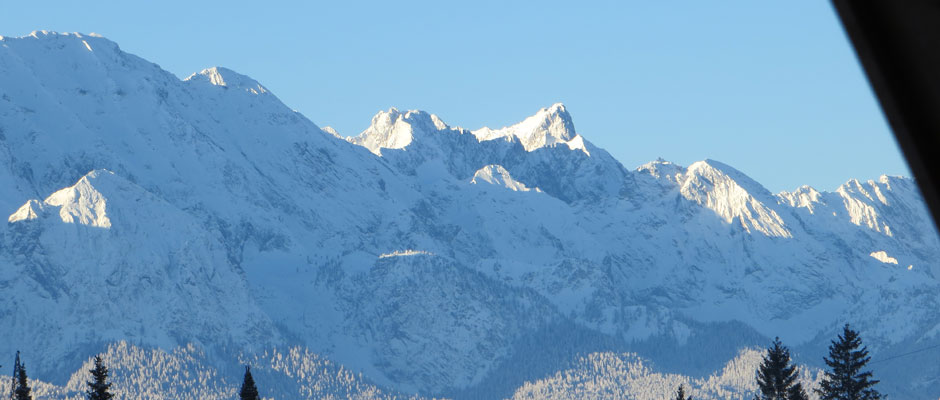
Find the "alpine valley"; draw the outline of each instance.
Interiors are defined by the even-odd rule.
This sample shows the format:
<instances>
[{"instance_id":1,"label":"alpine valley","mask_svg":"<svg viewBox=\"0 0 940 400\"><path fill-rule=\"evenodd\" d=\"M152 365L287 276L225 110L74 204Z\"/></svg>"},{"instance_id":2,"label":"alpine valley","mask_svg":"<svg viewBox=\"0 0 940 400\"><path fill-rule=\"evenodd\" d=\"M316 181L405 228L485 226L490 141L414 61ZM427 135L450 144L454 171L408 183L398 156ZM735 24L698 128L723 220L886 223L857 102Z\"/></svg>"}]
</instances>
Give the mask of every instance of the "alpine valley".
<instances>
[{"instance_id":1,"label":"alpine valley","mask_svg":"<svg viewBox=\"0 0 940 400\"><path fill-rule=\"evenodd\" d=\"M806 186L776 195L731 166L709 159L683 167L660 159L630 170L577 133L566 107L556 103L508 128L465 130L423 111L381 110L359 136L345 137L294 112L257 81L222 67L206 69L183 80L99 36L41 31L20 38L0 37L0 210L9 220L0 232L0 357L11 360L20 349L39 398L81 398L92 355L103 352L119 399L219 399L235 397L244 364L251 364L262 395L269 398L559 398L663 399L682 382L696 399L750 398L761 349L778 336L791 348L808 386L818 379L825 349L846 322L860 331L870 350L879 391L899 400L940 397L940 366L936 360L940 336L940 240L912 179L887 175L870 181L850 180L830 193Z\"/></svg>"}]
</instances>

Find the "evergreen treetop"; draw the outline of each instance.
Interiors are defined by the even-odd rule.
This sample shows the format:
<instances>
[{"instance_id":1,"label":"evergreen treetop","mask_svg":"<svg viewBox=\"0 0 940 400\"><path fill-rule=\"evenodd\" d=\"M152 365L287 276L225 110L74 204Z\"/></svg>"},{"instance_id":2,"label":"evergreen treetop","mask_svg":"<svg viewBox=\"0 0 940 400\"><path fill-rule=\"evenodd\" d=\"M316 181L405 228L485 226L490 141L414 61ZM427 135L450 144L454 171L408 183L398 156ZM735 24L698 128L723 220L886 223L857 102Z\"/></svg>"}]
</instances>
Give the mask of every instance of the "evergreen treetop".
<instances>
[{"instance_id":1,"label":"evergreen treetop","mask_svg":"<svg viewBox=\"0 0 940 400\"><path fill-rule=\"evenodd\" d=\"M825 373L819 389L815 389L821 400L874 400L881 399L881 394L872 387L880 381L872 379L871 371L862 371L862 369L870 360L866 346L861 346L861 340L858 333L850 328L848 323L843 328L843 332L829 345L829 356L823 358L829 369Z\"/></svg>"},{"instance_id":2,"label":"evergreen treetop","mask_svg":"<svg viewBox=\"0 0 940 400\"><path fill-rule=\"evenodd\" d=\"M15 396L15 389L17 385L18 381L18 375L21 367L20 356L20 351L16 351L15 361L11 378L11 382L9 399L13 400Z\"/></svg>"},{"instance_id":3,"label":"evergreen treetop","mask_svg":"<svg viewBox=\"0 0 940 400\"><path fill-rule=\"evenodd\" d=\"M92 381L86 381L88 388L86 392L86 398L89 400L109 400L114 397L112 393L110 393L111 383L107 382L109 372L100 355L96 355L94 359L94 366L90 371L92 375Z\"/></svg>"},{"instance_id":4,"label":"evergreen treetop","mask_svg":"<svg viewBox=\"0 0 940 400\"><path fill-rule=\"evenodd\" d=\"M777 336L763 358L757 373L757 384L760 393L754 397L758 400L807 400L808 398L802 386L798 381L798 372L795 365L790 365L790 355L789 350Z\"/></svg>"},{"instance_id":5,"label":"evergreen treetop","mask_svg":"<svg viewBox=\"0 0 940 400\"><path fill-rule=\"evenodd\" d=\"M13 390L13 400L32 400L30 387L28 386L26 370L24 364L20 364L16 376L16 384Z\"/></svg>"},{"instance_id":6,"label":"evergreen treetop","mask_svg":"<svg viewBox=\"0 0 940 400\"><path fill-rule=\"evenodd\" d=\"M245 373L242 386L241 387L239 395L241 400L261 400L256 386L250 371L250 366L246 366Z\"/></svg>"},{"instance_id":7,"label":"evergreen treetop","mask_svg":"<svg viewBox=\"0 0 940 400\"><path fill-rule=\"evenodd\" d=\"M692 396L690 396L686 397L686 396L683 385L680 384L676 392L675 400L693 400Z\"/></svg>"}]
</instances>

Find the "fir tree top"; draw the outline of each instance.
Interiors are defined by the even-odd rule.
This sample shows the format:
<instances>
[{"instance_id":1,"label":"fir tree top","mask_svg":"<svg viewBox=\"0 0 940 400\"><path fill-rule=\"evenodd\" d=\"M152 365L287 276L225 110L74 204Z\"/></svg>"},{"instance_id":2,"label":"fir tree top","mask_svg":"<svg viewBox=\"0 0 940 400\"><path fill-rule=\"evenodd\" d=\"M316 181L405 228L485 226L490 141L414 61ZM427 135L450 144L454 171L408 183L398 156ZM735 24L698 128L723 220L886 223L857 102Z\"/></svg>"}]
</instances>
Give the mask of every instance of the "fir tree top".
<instances>
[{"instance_id":1,"label":"fir tree top","mask_svg":"<svg viewBox=\"0 0 940 400\"><path fill-rule=\"evenodd\" d=\"M111 383L106 382L109 374L108 368L103 363L103 361L100 355L96 355L94 359L94 367L90 370L93 380L86 382L88 388L86 392L86 398L89 400L109 400L113 398L113 394L110 391Z\"/></svg>"},{"instance_id":2,"label":"fir tree top","mask_svg":"<svg viewBox=\"0 0 940 400\"><path fill-rule=\"evenodd\" d=\"M789 350L777 336L764 356L757 372L757 383L760 394L754 397L760 400L806 400L807 396L801 384L797 381L798 375L796 365L790 365L790 355Z\"/></svg>"},{"instance_id":3,"label":"fir tree top","mask_svg":"<svg viewBox=\"0 0 940 400\"><path fill-rule=\"evenodd\" d=\"M246 366L245 373L242 386L240 392L240 400L261 400L256 386L250 371L250 366Z\"/></svg>"},{"instance_id":4,"label":"fir tree top","mask_svg":"<svg viewBox=\"0 0 940 400\"><path fill-rule=\"evenodd\" d=\"M16 384L13 390L13 396L14 400L32 400L30 387L28 386L26 370L24 364L20 364L16 376Z\"/></svg>"},{"instance_id":5,"label":"fir tree top","mask_svg":"<svg viewBox=\"0 0 940 400\"><path fill-rule=\"evenodd\" d=\"M881 398L881 394L872 387L880 381L871 379L873 374L869 371L861 371L870 359L868 355L867 346L861 346L860 335L847 324L843 328L843 332L829 345L829 357L824 357L824 361L831 370L826 371L820 386L816 391L820 396L820 400L876 400Z\"/></svg>"},{"instance_id":6,"label":"fir tree top","mask_svg":"<svg viewBox=\"0 0 940 400\"><path fill-rule=\"evenodd\" d=\"M11 382L9 399L12 400L15 398L15 389L17 385L18 379L18 375L21 367L20 356L20 351L16 352L14 367L13 365L13 372L11 378Z\"/></svg>"},{"instance_id":7,"label":"fir tree top","mask_svg":"<svg viewBox=\"0 0 940 400\"><path fill-rule=\"evenodd\" d=\"M690 396L686 397L686 396L683 385L680 384L676 392L675 400L691 400L694 399Z\"/></svg>"}]
</instances>

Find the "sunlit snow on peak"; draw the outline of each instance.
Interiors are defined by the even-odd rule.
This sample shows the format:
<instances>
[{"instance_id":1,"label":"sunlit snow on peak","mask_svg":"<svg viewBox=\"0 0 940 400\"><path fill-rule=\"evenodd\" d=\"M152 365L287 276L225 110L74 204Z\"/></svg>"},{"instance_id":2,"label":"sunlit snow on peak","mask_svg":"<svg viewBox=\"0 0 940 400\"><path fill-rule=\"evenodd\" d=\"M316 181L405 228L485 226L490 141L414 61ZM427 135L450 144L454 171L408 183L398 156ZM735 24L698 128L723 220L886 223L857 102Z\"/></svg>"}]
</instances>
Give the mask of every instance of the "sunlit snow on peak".
<instances>
[{"instance_id":1,"label":"sunlit snow on peak","mask_svg":"<svg viewBox=\"0 0 940 400\"><path fill-rule=\"evenodd\" d=\"M782 201L792 207L803 208L807 209L810 214L814 214L816 209L817 204L824 203L822 199L822 194L814 188L808 185L804 185L792 192L782 192L778 194L778 198L782 199Z\"/></svg>"},{"instance_id":2,"label":"sunlit snow on peak","mask_svg":"<svg viewBox=\"0 0 940 400\"><path fill-rule=\"evenodd\" d=\"M385 111L380 111L373 117L370 126L358 136L346 138L349 142L365 147L375 154L382 156L381 149L403 149L411 145L418 136L450 131L461 134L470 133L479 142L502 139L512 142L517 140L529 152L546 147L554 147L561 144L590 156L589 145L575 130L571 117L563 104L557 103L547 108L542 108L534 115L517 124L496 130L485 127L472 132L458 127L450 127L436 115L417 110L402 111L393 107Z\"/></svg>"},{"instance_id":3,"label":"sunlit snow on peak","mask_svg":"<svg viewBox=\"0 0 940 400\"><path fill-rule=\"evenodd\" d=\"M191 75L184 80L187 81L204 81L216 86L220 86L233 89L241 89L253 94L258 95L268 93L268 90L258 82L244 75L223 67L212 67Z\"/></svg>"},{"instance_id":4,"label":"sunlit snow on peak","mask_svg":"<svg viewBox=\"0 0 940 400\"><path fill-rule=\"evenodd\" d=\"M477 184L486 183L497 186L502 186L513 191L528 191L532 190L523 183L515 180L505 168L499 165L488 165L476 171L471 181L472 184ZM540 192L540 189L536 188L533 190Z\"/></svg>"},{"instance_id":5,"label":"sunlit snow on peak","mask_svg":"<svg viewBox=\"0 0 940 400\"><path fill-rule=\"evenodd\" d=\"M22 206L8 218L8 222L11 223L28 220L37 219L42 211L42 203L36 199L32 199Z\"/></svg>"},{"instance_id":6,"label":"sunlit snow on peak","mask_svg":"<svg viewBox=\"0 0 940 400\"><path fill-rule=\"evenodd\" d=\"M883 263L889 264L893 264L897 265L898 261L897 259L888 255L887 252L882 250L883 251L877 251L870 253L870 256Z\"/></svg>"},{"instance_id":7,"label":"sunlit snow on peak","mask_svg":"<svg viewBox=\"0 0 940 400\"><path fill-rule=\"evenodd\" d=\"M69 223L75 223L102 228L111 228L111 223L107 210L107 198L92 184L100 177L111 178L114 173L104 170L97 170L90 173L80 179L75 185L58 191L52 194L41 203L37 200L30 200L7 219L11 223L38 218L48 208L57 208L62 222Z\"/></svg>"},{"instance_id":8,"label":"sunlit snow on peak","mask_svg":"<svg viewBox=\"0 0 940 400\"><path fill-rule=\"evenodd\" d=\"M68 40L87 41L84 39L101 40L111 43L113 43L97 33L84 34L77 32L60 32L48 30L34 30L27 35L19 37L20 39L27 38L37 39L49 41L50 40ZM4 36L0 36L0 40L9 39L17 39L16 37Z\"/></svg>"},{"instance_id":9,"label":"sunlit snow on peak","mask_svg":"<svg viewBox=\"0 0 940 400\"><path fill-rule=\"evenodd\" d=\"M402 149L410 145L418 132L429 133L433 131L439 131L449 128L438 116L419 110L411 110L403 112L392 106L389 110L378 112L372 119L370 126L357 136L348 138L349 142L365 147L375 154L381 156L381 149Z\"/></svg>"},{"instance_id":10,"label":"sunlit snow on peak","mask_svg":"<svg viewBox=\"0 0 940 400\"><path fill-rule=\"evenodd\" d=\"M383 258L400 257L421 255L433 255L433 253L427 251L419 250L408 249L404 250L398 250L388 253L384 253L378 256L381 260Z\"/></svg>"},{"instance_id":11,"label":"sunlit snow on peak","mask_svg":"<svg viewBox=\"0 0 940 400\"><path fill-rule=\"evenodd\" d=\"M781 216L771 207L777 200L761 185L734 168L713 160L706 160L694 163L688 167L687 172L680 181L680 191L683 196L713 210L728 223L736 221L748 232L755 230L768 236L785 237L793 237Z\"/></svg>"},{"instance_id":12,"label":"sunlit snow on peak","mask_svg":"<svg viewBox=\"0 0 940 400\"><path fill-rule=\"evenodd\" d=\"M328 126L321 128L322 131L332 136L340 139L344 139L344 137L336 131L333 127L329 126Z\"/></svg>"},{"instance_id":13,"label":"sunlit snow on peak","mask_svg":"<svg viewBox=\"0 0 940 400\"><path fill-rule=\"evenodd\" d=\"M476 130L472 132L480 141L502 138L517 138L528 152L544 147L554 146L558 144L564 144L573 150L580 150L590 155L581 136L576 133L572 119L565 106L559 102L549 107L540 109L537 113L514 125L495 130L487 127Z\"/></svg>"},{"instance_id":14,"label":"sunlit snow on peak","mask_svg":"<svg viewBox=\"0 0 940 400\"><path fill-rule=\"evenodd\" d=\"M655 178L662 179L673 182L677 182L677 180L686 169L683 167L661 158L637 167L637 172L647 173Z\"/></svg>"}]
</instances>

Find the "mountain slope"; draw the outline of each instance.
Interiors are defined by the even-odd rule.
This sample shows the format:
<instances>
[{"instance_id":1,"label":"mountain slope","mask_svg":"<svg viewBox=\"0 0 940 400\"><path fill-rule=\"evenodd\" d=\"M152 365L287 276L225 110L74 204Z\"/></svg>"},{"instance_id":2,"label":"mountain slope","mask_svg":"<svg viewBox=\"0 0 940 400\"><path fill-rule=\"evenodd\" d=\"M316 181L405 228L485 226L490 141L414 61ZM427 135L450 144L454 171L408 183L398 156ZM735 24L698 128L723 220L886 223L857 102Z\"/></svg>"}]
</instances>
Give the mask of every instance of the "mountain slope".
<instances>
[{"instance_id":1,"label":"mountain slope","mask_svg":"<svg viewBox=\"0 0 940 400\"><path fill-rule=\"evenodd\" d=\"M225 251L216 232L206 230L198 220L109 171L95 170L83 177L74 185L54 193L41 202L32 199L11 216L1 243L3 286L10 300L0 307L5 323L0 327L11 348L44 349L34 356L34 372L48 373L57 378L72 367L72 363L96 351L103 344L124 340L147 343L169 348L194 344L213 349L223 344L251 349L272 346L282 340L270 319L254 304L243 274L226 261Z\"/></svg>"}]
</instances>

